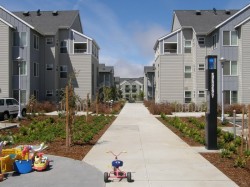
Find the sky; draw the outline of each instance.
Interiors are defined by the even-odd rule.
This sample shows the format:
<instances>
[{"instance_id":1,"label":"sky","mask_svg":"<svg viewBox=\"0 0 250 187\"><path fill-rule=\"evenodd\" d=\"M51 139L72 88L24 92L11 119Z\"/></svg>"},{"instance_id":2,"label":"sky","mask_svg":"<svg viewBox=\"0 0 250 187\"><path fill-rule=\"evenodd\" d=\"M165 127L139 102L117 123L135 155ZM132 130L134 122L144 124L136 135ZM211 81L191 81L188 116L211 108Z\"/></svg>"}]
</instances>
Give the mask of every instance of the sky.
<instances>
[{"instance_id":1,"label":"sky","mask_svg":"<svg viewBox=\"0 0 250 187\"><path fill-rule=\"evenodd\" d=\"M84 34L94 39L98 44L100 48L99 59L99 63L103 63L107 66L114 66L115 75L124 78L135 78L143 76L143 70L144 66L149 66L153 65L154 59L154 52L153 47L158 38L170 33L174 10L209 10L214 8L218 9L240 9L250 3L250 0L163 0L0 0L0 5L11 11L35 11L39 9L42 11L49 10L79 10Z\"/></svg>"}]
</instances>

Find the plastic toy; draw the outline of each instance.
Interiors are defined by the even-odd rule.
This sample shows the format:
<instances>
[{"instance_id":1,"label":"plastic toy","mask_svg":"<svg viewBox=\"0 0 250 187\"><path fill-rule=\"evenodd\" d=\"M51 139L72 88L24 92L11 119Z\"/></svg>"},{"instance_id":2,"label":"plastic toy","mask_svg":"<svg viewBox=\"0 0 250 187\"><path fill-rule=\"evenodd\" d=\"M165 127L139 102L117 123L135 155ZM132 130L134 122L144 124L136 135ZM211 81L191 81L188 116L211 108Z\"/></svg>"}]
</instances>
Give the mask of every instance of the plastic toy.
<instances>
[{"instance_id":1,"label":"plastic toy","mask_svg":"<svg viewBox=\"0 0 250 187\"><path fill-rule=\"evenodd\" d=\"M113 151L109 151L106 153L110 153L114 155L115 156L115 160L112 161L112 163L113 171L109 172L104 172L104 182L110 182L110 180L108 179L115 178L122 180L123 178L127 178L127 179L128 182L132 182L132 177L131 172L127 172L127 173L124 171L120 170L120 167L124 166L123 165L123 161L119 160L118 161L118 156L122 154L122 153L126 153L125 151L121 152L117 155L112 152Z\"/></svg>"},{"instance_id":2,"label":"plastic toy","mask_svg":"<svg viewBox=\"0 0 250 187\"><path fill-rule=\"evenodd\" d=\"M15 160L14 165L14 170L19 173L22 174L30 173L32 170L32 160Z\"/></svg>"},{"instance_id":3,"label":"plastic toy","mask_svg":"<svg viewBox=\"0 0 250 187\"><path fill-rule=\"evenodd\" d=\"M50 162L47 157L43 156L43 153L37 153L37 154L34 159L34 162L33 169L38 171L42 171L47 169L49 165Z\"/></svg>"}]
</instances>

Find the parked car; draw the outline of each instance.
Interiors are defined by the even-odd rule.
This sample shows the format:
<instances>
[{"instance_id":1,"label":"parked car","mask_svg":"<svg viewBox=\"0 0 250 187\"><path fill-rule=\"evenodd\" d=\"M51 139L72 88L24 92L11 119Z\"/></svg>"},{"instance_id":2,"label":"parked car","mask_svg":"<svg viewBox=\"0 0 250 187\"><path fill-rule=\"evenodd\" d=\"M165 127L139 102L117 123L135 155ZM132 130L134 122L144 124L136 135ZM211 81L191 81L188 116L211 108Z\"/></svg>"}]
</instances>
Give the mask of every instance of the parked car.
<instances>
[{"instance_id":1,"label":"parked car","mask_svg":"<svg viewBox=\"0 0 250 187\"><path fill-rule=\"evenodd\" d=\"M19 103L16 99L12 98L0 98L0 118L4 119L5 120L9 119L10 116L16 117L18 115L19 107ZM22 116L26 116L26 109L22 104L21 106L21 112Z\"/></svg>"}]
</instances>

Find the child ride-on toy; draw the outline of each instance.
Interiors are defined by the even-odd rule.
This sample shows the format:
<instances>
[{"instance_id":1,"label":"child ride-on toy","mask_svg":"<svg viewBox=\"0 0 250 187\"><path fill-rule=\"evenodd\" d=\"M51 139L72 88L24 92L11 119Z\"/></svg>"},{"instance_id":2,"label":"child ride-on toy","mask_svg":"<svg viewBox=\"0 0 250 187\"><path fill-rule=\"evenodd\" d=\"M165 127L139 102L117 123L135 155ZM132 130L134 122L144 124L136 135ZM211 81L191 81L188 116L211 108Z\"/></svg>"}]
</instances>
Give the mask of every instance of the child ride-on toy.
<instances>
[{"instance_id":1,"label":"child ride-on toy","mask_svg":"<svg viewBox=\"0 0 250 187\"><path fill-rule=\"evenodd\" d=\"M108 179L115 178L122 180L123 178L127 178L128 183L129 182L132 182L132 177L131 172L127 172L126 174L126 172L119 169L119 167L122 167L123 165L123 161L119 160L118 161L118 156L123 153L127 153L125 151L121 152L117 155L112 152L113 151L109 151L106 153L110 153L114 155L115 156L115 160L112 161L112 163L113 171L109 172L105 172L104 175L104 182L106 183L111 181Z\"/></svg>"}]
</instances>

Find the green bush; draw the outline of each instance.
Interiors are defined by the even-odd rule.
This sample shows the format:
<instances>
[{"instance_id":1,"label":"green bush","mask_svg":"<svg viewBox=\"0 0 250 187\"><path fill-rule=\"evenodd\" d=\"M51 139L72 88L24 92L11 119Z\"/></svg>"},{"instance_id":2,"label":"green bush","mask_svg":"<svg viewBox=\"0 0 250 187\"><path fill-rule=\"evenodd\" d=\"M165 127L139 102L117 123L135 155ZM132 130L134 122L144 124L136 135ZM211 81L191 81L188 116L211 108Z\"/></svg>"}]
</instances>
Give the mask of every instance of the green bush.
<instances>
[{"instance_id":1,"label":"green bush","mask_svg":"<svg viewBox=\"0 0 250 187\"><path fill-rule=\"evenodd\" d=\"M231 158L232 156L232 152L230 150L226 149L222 149L221 153L221 157L226 158Z\"/></svg>"},{"instance_id":2,"label":"green bush","mask_svg":"<svg viewBox=\"0 0 250 187\"><path fill-rule=\"evenodd\" d=\"M235 159L234 163L234 167L239 167L244 168L246 166L247 162L245 158L241 156L239 156Z\"/></svg>"}]
</instances>

